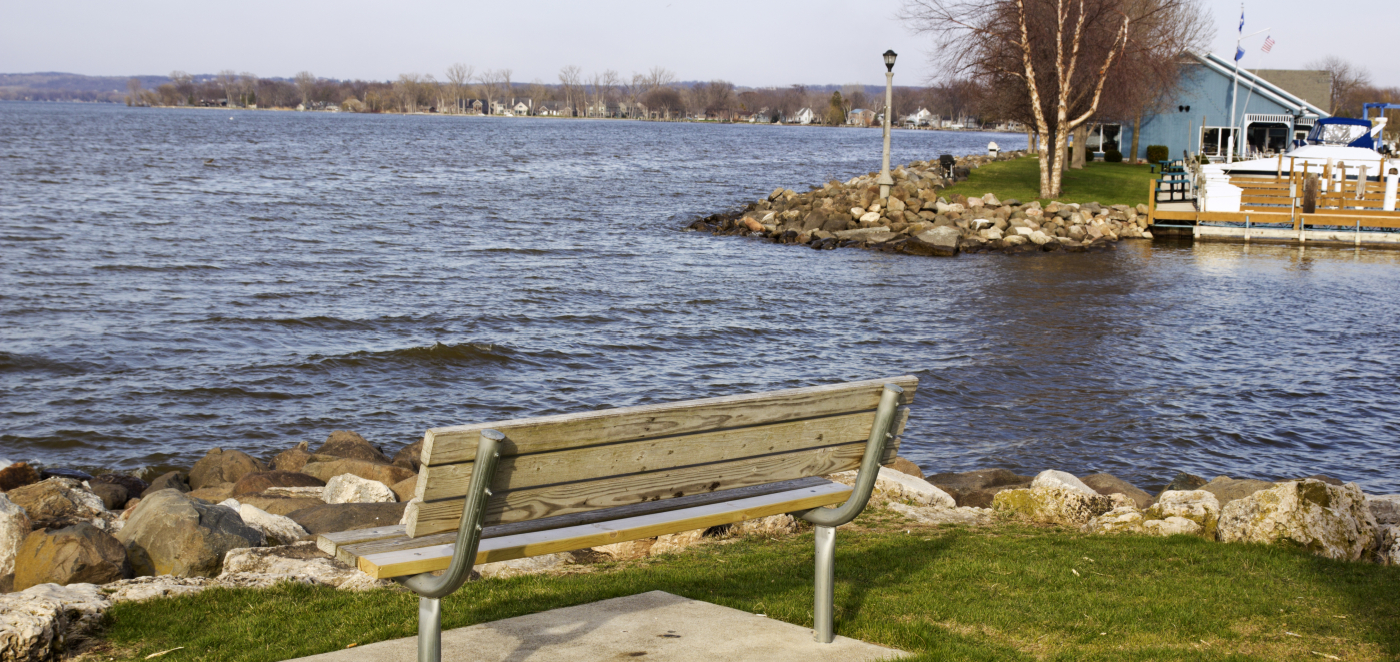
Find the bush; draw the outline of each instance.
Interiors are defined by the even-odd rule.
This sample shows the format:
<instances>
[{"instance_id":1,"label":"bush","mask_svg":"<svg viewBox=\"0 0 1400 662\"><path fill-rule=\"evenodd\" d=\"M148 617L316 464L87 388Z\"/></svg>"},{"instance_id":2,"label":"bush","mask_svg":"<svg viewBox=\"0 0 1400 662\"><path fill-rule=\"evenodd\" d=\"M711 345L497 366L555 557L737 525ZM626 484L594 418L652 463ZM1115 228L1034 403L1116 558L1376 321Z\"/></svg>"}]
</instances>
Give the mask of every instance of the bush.
<instances>
[{"instance_id":1,"label":"bush","mask_svg":"<svg viewBox=\"0 0 1400 662\"><path fill-rule=\"evenodd\" d=\"M1148 163L1155 164L1169 159L1169 148L1164 145L1149 145L1146 149L1146 159Z\"/></svg>"},{"instance_id":2,"label":"bush","mask_svg":"<svg viewBox=\"0 0 1400 662\"><path fill-rule=\"evenodd\" d=\"M1123 156L1121 152L1115 149L1110 149L1104 153L1104 161L1108 163L1119 163L1123 162Z\"/></svg>"}]
</instances>

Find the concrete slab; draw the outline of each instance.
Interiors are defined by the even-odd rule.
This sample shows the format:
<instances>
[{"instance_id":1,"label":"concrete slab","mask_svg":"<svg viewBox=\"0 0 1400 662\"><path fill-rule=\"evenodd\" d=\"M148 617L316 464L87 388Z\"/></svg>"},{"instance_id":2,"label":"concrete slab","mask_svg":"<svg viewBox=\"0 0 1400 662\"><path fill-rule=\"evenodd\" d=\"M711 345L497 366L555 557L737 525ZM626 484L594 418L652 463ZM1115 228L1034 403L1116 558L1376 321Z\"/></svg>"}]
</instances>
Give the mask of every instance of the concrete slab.
<instances>
[{"instance_id":1,"label":"concrete slab","mask_svg":"<svg viewBox=\"0 0 1400 662\"><path fill-rule=\"evenodd\" d=\"M815 643L810 629L702 601L691 600L660 591L656 591L461 628L443 632L443 661L515 662L536 661L562 662L639 659L655 662L681 662L727 660L763 660L777 662L856 662L900 659L911 655L905 652L839 636L830 644ZM366 660L393 662L416 662L416 638L404 638L302 658L294 662L346 662Z\"/></svg>"}]
</instances>

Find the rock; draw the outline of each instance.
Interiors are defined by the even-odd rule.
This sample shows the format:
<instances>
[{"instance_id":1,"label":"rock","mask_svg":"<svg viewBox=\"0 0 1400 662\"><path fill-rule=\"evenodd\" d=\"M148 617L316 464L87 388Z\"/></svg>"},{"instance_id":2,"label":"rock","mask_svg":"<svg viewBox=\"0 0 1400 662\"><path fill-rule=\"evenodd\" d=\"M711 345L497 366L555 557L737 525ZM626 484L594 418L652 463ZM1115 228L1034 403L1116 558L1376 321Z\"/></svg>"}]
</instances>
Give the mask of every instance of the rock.
<instances>
[{"instance_id":1,"label":"rock","mask_svg":"<svg viewBox=\"0 0 1400 662\"><path fill-rule=\"evenodd\" d=\"M1032 242L1038 246L1042 246L1052 241L1051 237L1045 234L1043 231L1036 230L1026 237Z\"/></svg>"},{"instance_id":2,"label":"rock","mask_svg":"<svg viewBox=\"0 0 1400 662\"><path fill-rule=\"evenodd\" d=\"M301 472L327 482L339 475L350 474L389 485L396 484L416 474L404 468L386 464L377 464L367 461L352 459L343 459L326 462L311 462L303 467Z\"/></svg>"},{"instance_id":3,"label":"rock","mask_svg":"<svg viewBox=\"0 0 1400 662\"><path fill-rule=\"evenodd\" d=\"M264 534L246 525L238 514L228 508L194 500L185 494L171 490L161 490L143 498L117 537L124 544L133 570L137 575L216 576L221 572L224 555L231 549L261 546L264 542Z\"/></svg>"},{"instance_id":4,"label":"rock","mask_svg":"<svg viewBox=\"0 0 1400 662\"><path fill-rule=\"evenodd\" d=\"M1345 484L1342 480L1324 475L1313 475L1297 479L1298 480L1318 480L1327 484L1337 486L1342 486Z\"/></svg>"},{"instance_id":5,"label":"rock","mask_svg":"<svg viewBox=\"0 0 1400 662\"><path fill-rule=\"evenodd\" d=\"M858 220L861 224L871 224L879 222L881 218L880 212L872 211L862 215Z\"/></svg>"},{"instance_id":6,"label":"rock","mask_svg":"<svg viewBox=\"0 0 1400 662\"><path fill-rule=\"evenodd\" d=\"M381 451L355 432L346 430L332 431L323 444L314 452L319 455L329 455L349 459L361 460L381 464L389 464L390 460Z\"/></svg>"},{"instance_id":7,"label":"rock","mask_svg":"<svg viewBox=\"0 0 1400 662\"><path fill-rule=\"evenodd\" d=\"M573 560L572 553L557 553L483 564L475 566L473 570L483 578L495 578L500 579L519 576L541 574L559 569Z\"/></svg>"},{"instance_id":8,"label":"rock","mask_svg":"<svg viewBox=\"0 0 1400 662\"><path fill-rule=\"evenodd\" d=\"M954 509L913 506L898 502L891 502L888 506L890 510L922 524L936 525L950 524L984 525L992 522L992 511L986 508L960 507Z\"/></svg>"},{"instance_id":9,"label":"rock","mask_svg":"<svg viewBox=\"0 0 1400 662\"><path fill-rule=\"evenodd\" d=\"M407 503L345 503L343 504L323 504L291 512L288 516L299 524L311 534L319 534L383 526L392 526L400 523Z\"/></svg>"},{"instance_id":10,"label":"rock","mask_svg":"<svg viewBox=\"0 0 1400 662\"><path fill-rule=\"evenodd\" d=\"M1356 560L1376 544L1377 525L1374 518L1366 507L1364 495L1354 483L1339 487L1314 480L1284 482L1272 487L1232 501L1223 508L1217 536L1223 542L1291 543L1307 549L1315 554L1335 559Z\"/></svg>"},{"instance_id":11,"label":"rock","mask_svg":"<svg viewBox=\"0 0 1400 662\"><path fill-rule=\"evenodd\" d=\"M269 513L251 504L245 504L238 505L237 511L244 524L263 533L269 545L289 545L309 535L304 528L289 517Z\"/></svg>"},{"instance_id":12,"label":"rock","mask_svg":"<svg viewBox=\"0 0 1400 662\"><path fill-rule=\"evenodd\" d=\"M1167 491L1162 493L1156 502L1144 512L1144 520L1164 520L1172 518L1180 518L1192 521L1199 525L1201 534L1210 540L1215 538L1221 512L1221 506L1214 494L1203 490Z\"/></svg>"},{"instance_id":13,"label":"rock","mask_svg":"<svg viewBox=\"0 0 1400 662\"><path fill-rule=\"evenodd\" d=\"M76 584L68 586L42 584L19 592L0 596L0 660L7 662L33 662L63 659L65 654L78 648L87 633L100 625L103 616L111 603L97 586L90 584Z\"/></svg>"},{"instance_id":14,"label":"rock","mask_svg":"<svg viewBox=\"0 0 1400 662\"><path fill-rule=\"evenodd\" d=\"M117 539L89 523L83 522L60 529L37 529L29 534L15 556L14 567L14 590L21 590L47 583L62 585L78 583L102 584L130 577L131 571L124 546Z\"/></svg>"},{"instance_id":15,"label":"rock","mask_svg":"<svg viewBox=\"0 0 1400 662\"><path fill-rule=\"evenodd\" d=\"M654 556L679 552L699 544L704 538L705 528L690 531L659 536L648 550L648 556ZM749 521L747 520L733 525L731 529Z\"/></svg>"},{"instance_id":16,"label":"rock","mask_svg":"<svg viewBox=\"0 0 1400 662\"><path fill-rule=\"evenodd\" d=\"M981 198L984 204L988 207L996 208L997 207L1001 207L1003 203L999 201L995 195L991 193L987 193Z\"/></svg>"},{"instance_id":17,"label":"rock","mask_svg":"<svg viewBox=\"0 0 1400 662\"><path fill-rule=\"evenodd\" d=\"M744 217L739 222L751 232L763 232L765 227L756 219L749 217Z\"/></svg>"},{"instance_id":18,"label":"rock","mask_svg":"<svg viewBox=\"0 0 1400 662\"><path fill-rule=\"evenodd\" d=\"M1182 472L1177 474L1173 479L1162 491L1189 491L1198 489L1209 481L1201 477Z\"/></svg>"},{"instance_id":19,"label":"rock","mask_svg":"<svg viewBox=\"0 0 1400 662\"><path fill-rule=\"evenodd\" d=\"M926 481L895 470L888 467L881 467L877 475L872 498L878 497L883 500L898 501L911 501L916 505L946 508L956 508L956 502L951 496L939 488ZM859 471L846 471L830 475L828 479L847 485L854 485Z\"/></svg>"},{"instance_id":20,"label":"rock","mask_svg":"<svg viewBox=\"0 0 1400 662\"><path fill-rule=\"evenodd\" d=\"M923 472L917 465L903 457L897 456L894 462L887 466L892 469L920 479L924 478Z\"/></svg>"},{"instance_id":21,"label":"rock","mask_svg":"<svg viewBox=\"0 0 1400 662\"><path fill-rule=\"evenodd\" d=\"M958 507L974 507L989 508L996 493L1009 489L1028 488L1033 477L1017 475L1007 469L986 469L959 473L940 473L928 478L929 482L939 487L954 498Z\"/></svg>"},{"instance_id":22,"label":"rock","mask_svg":"<svg viewBox=\"0 0 1400 662\"><path fill-rule=\"evenodd\" d=\"M798 524L795 518L787 514L780 514L766 517L746 520L733 524L728 531L728 535L735 537L746 537L750 536L767 537L778 537L798 532Z\"/></svg>"},{"instance_id":23,"label":"rock","mask_svg":"<svg viewBox=\"0 0 1400 662\"><path fill-rule=\"evenodd\" d=\"M101 499L104 505L107 510L122 510L129 499L127 488L122 485L111 483L94 482L90 483L91 491Z\"/></svg>"},{"instance_id":24,"label":"rock","mask_svg":"<svg viewBox=\"0 0 1400 662\"><path fill-rule=\"evenodd\" d=\"M271 463L271 469L275 471L299 472L305 464L312 461L313 455L309 450L309 442L301 441L298 445L275 456Z\"/></svg>"},{"instance_id":25,"label":"rock","mask_svg":"<svg viewBox=\"0 0 1400 662\"><path fill-rule=\"evenodd\" d=\"M423 440L421 439L406 446L397 452L392 460L392 464L417 472L420 467L420 457L423 445Z\"/></svg>"},{"instance_id":26,"label":"rock","mask_svg":"<svg viewBox=\"0 0 1400 662\"><path fill-rule=\"evenodd\" d=\"M1145 533L1158 536L1185 535L1199 535L1203 533L1201 525L1191 520L1175 516L1160 520L1145 520L1142 525Z\"/></svg>"},{"instance_id":27,"label":"rock","mask_svg":"<svg viewBox=\"0 0 1400 662\"><path fill-rule=\"evenodd\" d=\"M966 207L969 209L974 209L983 207L985 203L982 199L978 198L968 198L966 202Z\"/></svg>"},{"instance_id":28,"label":"rock","mask_svg":"<svg viewBox=\"0 0 1400 662\"><path fill-rule=\"evenodd\" d=\"M879 226L877 227L863 228L841 231L833 234L839 239L867 239L872 236L883 234L890 234L890 228L885 226Z\"/></svg>"},{"instance_id":29,"label":"rock","mask_svg":"<svg viewBox=\"0 0 1400 662\"><path fill-rule=\"evenodd\" d=\"M174 489L182 493L191 491L182 473L173 471L161 475L152 481L147 489L139 494L143 498L155 492L166 489Z\"/></svg>"},{"instance_id":30,"label":"rock","mask_svg":"<svg viewBox=\"0 0 1400 662\"><path fill-rule=\"evenodd\" d=\"M354 503L376 503L393 502L397 500L395 494L389 486L381 482L361 478L352 474L342 474L331 478L326 484L323 496L326 503L331 504Z\"/></svg>"},{"instance_id":31,"label":"rock","mask_svg":"<svg viewBox=\"0 0 1400 662\"><path fill-rule=\"evenodd\" d=\"M243 495L238 498L240 504L250 504L271 514L288 516L292 513L303 509L325 505L324 501L320 495L300 497L292 497L262 494L263 495ZM280 488L284 489L316 489L314 488Z\"/></svg>"},{"instance_id":32,"label":"rock","mask_svg":"<svg viewBox=\"0 0 1400 662\"><path fill-rule=\"evenodd\" d=\"M651 538L628 541L593 547L593 551L606 555L613 561L622 561L643 558L649 555L650 550L657 539Z\"/></svg>"},{"instance_id":33,"label":"rock","mask_svg":"<svg viewBox=\"0 0 1400 662\"><path fill-rule=\"evenodd\" d=\"M206 588L219 585L217 579L206 577L176 577L168 575L131 578L107 584L100 588L113 605L123 602L137 602L155 598L174 597L199 593Z\"/></svg>"},{"instance_id":34,"label":"rock","mask_svg":"<svg viewBox=\"0 0 1400 662\"><path fill-rule=\"evenodd\" d=\"M236 483L220 483L222 484L208 486L193 490L187 493L192 498L200 499L212 503L218 503L233 496Z\"/></svg>"},{"instance_id":35,"label":"rock","mask_svg":"<svg viewBox=\"0 0 1400 662\"><path fill-rule=\"evenodd\" d=\"M240 451L225 451L219 448L213 448L193 466L189 474L188 482L191 489L196 490L210 486L215 486L225 483L235 483L245 475L257 471L266 471L266 467L263 463Z\"/></svg>"},{"instance_id":36,"label":"rock","mask_svg":"<svg viewBox=\"0 0 1400 662\"><path fill-rule=\"evenodd\" d=\"M1085 532L1100 534L1138 533L1144 532L1144 517L1142 512L1133 506L1119 506L1090 520L1084 527Z\"/></svg>"},{"instance_id":37,"label":"rock","mask_svg":"<svg viewBox=\"0 0 1400 662\"><path fill-rule=\"evenodd\" d=\"M255 472L244 475L233 487L231 496L261 493L272 487L324 487L326 482L315 477L299 472L272 470L274 471Z\"/></svg>"},{"instance_id":38,"label":"rock","mask_svg":"<svg viewBox=\"0 0 1400 662\"><path fill-rule=\"evenodd\" d=\"M60 528L79 521L91 521L107 510L100 497L82 488L80 483L74 479L55 477L9 491L7 495L10 501L23 508L34 527Z\"/></svg>"},{"instance_id":39,"label":"rock","mask_svg":"<svg viewBox=\"0 0 1400 662\"><path fill-rule=\"evenodd\" d=\"M1368 508L1379 525L1400 526L1400 494L1393 495L1367 496L1366 503Z\"/></svg>"},{"instance_id":40,"label":"rock","mask_svg":"<svg viewBox=\"0 0 1400 662\"><path fill-rule=\"evenodd\" d=\"M1131 498L1138 509L1147 509L1154 501L1151 495L1127 482L1107 473L1100 473L1084 477L1081 482L1098 493L1105 495L1120 494Z\"/></svg>"},{"instance_id":41,"label":"rock","mask_svg":"<svg viewBox=\"0 0 1400 662\"><path fill-rule=\"evenodd\" d=\"M1013 489L997 493L993 500L993 510L1008 512L1036 522L1082 527L1098 516L1114 509L1113 499L1088 491L1057 485L1047 485L1028 489Z\"/></svg>"},{"instance_id":42,"label":"rock","mask_svg":"<svg viewBox=\"0 0 1400 662\"><path fill-rule=\"evenodd\" d=\"M89 473L79 470L67 468L49 468L41 470L40 475L41 480L44 480L55 477L70 479L80 483L92 480L94 477Z\"/></svg>"},{"instance_id":43,"label":"rock","mask_svg":"<svg viewBox=\"0 0 1400 662\"><path fill-rule=\"evenodd\" d=\"M368 575L334 559L317 548L314 542L307 541L278 547L237 549L229 552L225 560L224 571L219 577L221 581L240 573L280 576L292 580L320 584L346 590L365 590L390 586L392 582L374 579Z\"/></svg>"},{"instance_id":44,"label":"rock","mask_svg":"<svg viewBox=\"0 0 1400 662\"><path fill-rule=\"evenodd\" d=\"M907 207L903 201L897 197L891 196L888 200L888 211L901 212L905 211Z\"/></svg>"},{"instance_id":45,"label":"rock","mask_svg":"<svg viewBox=\"0 0 1400 662\"><path fill-rule=\"evenodd\" d=\"M1249 496L1259 491L1272 488L1277 484L1271 482L1251 479L1235 479L1225 476L1219 476L1199 488L1215 495L1222 508L1237 499Z\"/></svg>"},{"instance_id":46,"label":"rock","mask_svg":"<svg viewBox=\"0 0 1400 662\"><path fill-rule=\"evenodd\" d=\"M418 483L418 474L409 478L390 486L398 501L407 501L411 499L415 496L417 481Z\"/></svg>"},{"instance_id":47,"label":"rock","mask_svg":"<svg viewBox=\"0 0 1400 662\"><path fill-rule=\"evenodd\" d=\"M41 480L39 473L23 461L0 469L0 492L9 491L24 486L36 483Z\"/></svg>"},{"instance_id":48,"label":"rock","mask_svg":"<svg viewBox=\"0 0 1400 662\"><path fill-rule=\"evenodd\" d=\"M120 485L125 488L129 497L136 497L146 490L150 484L143 480L135 476L125 474L109 473L105 473L88 482L94 487L101 483L106 483Z\"/></svg>"},{"instance_id":49,"label":"rock","mask_svg":"<svg viewBox=\"0 0 1400 662\"><path fill-rule=\"evenodd\" d=\"M1379 527L1377 537L1380 542L1377 555L1379 562L1390 565L1400 565L1400 526L1390 525L1383 525Z\"/></svg>"},{"instance_id":50,"label":"rock","mask_svg":"<svg viewBox=\"0 0 1400 662\"><path fill-rule=\"evenodd\" d=\"M1031 487L1061 487L1078 491L1085 494L1092 495L1100 494L1079 479L1068 472L1053 470L1046 470L1037 475L1031 483Z\"/></svg>"},{"instance_id":51,"label":"rock","mask_svg":"<svg viewBox=\"0 0 1400 662\"><path fill-rule=\"evenodd\" d=\"M15 556L23 542L33 527L24 508L14 503L4 494L0 494L0 580L13 573Z\"/></svg>"},{"instance_id":52,"label":"rock","mask_svg":"<svg viewBox=\"0 0 1400 662\"><path fill-rule=\"evenodd\" d=\"M916 238L921 241L934 247L935 254L949 256L958 253L960 234L955 227L943 226L919 234Z\"/></svg>"}]
</instances>

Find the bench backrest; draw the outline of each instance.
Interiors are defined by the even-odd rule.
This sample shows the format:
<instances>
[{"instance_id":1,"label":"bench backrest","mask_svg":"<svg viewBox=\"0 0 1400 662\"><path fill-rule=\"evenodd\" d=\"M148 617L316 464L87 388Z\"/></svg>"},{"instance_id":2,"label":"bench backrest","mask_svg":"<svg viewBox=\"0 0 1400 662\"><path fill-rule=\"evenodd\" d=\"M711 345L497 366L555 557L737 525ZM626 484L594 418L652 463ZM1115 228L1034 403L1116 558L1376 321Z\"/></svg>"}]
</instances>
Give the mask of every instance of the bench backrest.
<instances>
[{"instance_id":1,"label":"bench backrest","mask_svg":"<svg viewBox=\"0 0 1400 662\"><path fill-rule=\"evenodd\" d=\"M901 405L911 403L918 383L913 376L534 418L431 429L425 435L416 495L423 501L408 512L407 533L413 537L457 529L482 429L494 429L506 435L485 513L484 525L518 522L834 473L859 468L884 384L892 383L904 389ZM881 463L893 462L908 413L902 409Z\"/></svg>"}]
</instances>

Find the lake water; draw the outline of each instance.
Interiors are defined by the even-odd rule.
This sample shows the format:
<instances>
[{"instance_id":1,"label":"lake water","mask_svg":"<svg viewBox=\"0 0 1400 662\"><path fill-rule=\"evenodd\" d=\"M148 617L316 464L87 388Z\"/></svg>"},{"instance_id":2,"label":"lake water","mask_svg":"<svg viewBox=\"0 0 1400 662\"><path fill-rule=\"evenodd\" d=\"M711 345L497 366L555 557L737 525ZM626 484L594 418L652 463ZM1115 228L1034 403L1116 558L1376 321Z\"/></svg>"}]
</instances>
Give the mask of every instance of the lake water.
<instances>
[{"instance_id":1,"label":"lake water","mask_svg":"<svg viewBox=\"0 0 1400 662\"><path fill-rule=\"evenodd\" d=\"M145 109L92 105L0 103L0 457L58 466L136 468L191 464L213 445L267 456L307 438L317 444L332 429L353 429L391 452L436 426L912 374L922 381L902 452L930 472L1001 466L1025 474L1056 467L1080 474L1107 471L1146 487L1163 485L1178 471L1278 479L1323 473L1358 482L1368 492L1400 492L1400 368L1400 253L1368 250L1124 242L1116 253L924 258L847 249L827 251L679 231L688 221L759 198L778 185L798 189L879 169L880 132L802 127ZM900 131L894 135L894 162L981 151L992 138L1008 149L1025 146L1019 135Z\"/></svg>"}]
</instances>

